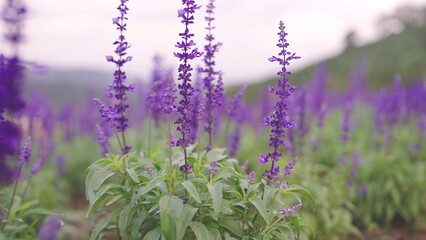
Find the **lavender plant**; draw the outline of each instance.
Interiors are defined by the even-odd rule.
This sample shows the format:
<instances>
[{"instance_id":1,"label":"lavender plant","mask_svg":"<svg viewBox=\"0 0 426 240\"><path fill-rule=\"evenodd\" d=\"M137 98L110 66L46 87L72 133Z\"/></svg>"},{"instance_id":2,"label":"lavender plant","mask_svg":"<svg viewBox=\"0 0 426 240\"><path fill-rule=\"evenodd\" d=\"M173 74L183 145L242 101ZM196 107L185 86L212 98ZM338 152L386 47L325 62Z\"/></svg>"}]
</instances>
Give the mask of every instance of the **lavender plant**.
<instances>
[{"instance_id":1,"label":"lavender plant","mask_svg":"<svg viewBox=\"0 0 426 240\"><path fill-rule=\"evenodd\" d=\"M128 20L127 15L128 9L127 5L128 0L121 0L119 7L118 5L119 16L112 19L113 24L116 26L119 33L118 39L113 43L116 47L114 52L116 56L115 57L110 55L106 56L107 61L115 64L116 68L114 75L114 81L108 88L108 92L107 96L114 101L113 105L106 107L100 100L96 99L95 100L102 118L111 123L114 129L118 143L123 154L130 152L131 147L127 145L125 135L125 130L129 127L126 112L129 107L127 100L127 92L134 90L134 85L127 85L126 82L127 77L122 68L128 62L132 60L132 56L127 56L127 51L130 46L125 37L124 34L127 29L127 25L126 21Z\"/></svg>"},{"instance_id":2,"label":"lavender plant","mask_svg":"<svg viewBox=\"0 0 426 240\"><path fill-rule=\"evenodd\" d=\"M213 25L214 18L215 0L210 0L206 7L206 11L207 15L205 19L207 22L207 26L206 28L208 32L205 37L207 43L204 47L205 53L203 59L204 63L204 67L199 70L205 74L203 81L203 86L205 91L205 95L203 105L202 117L205 123L204 129L208 135L208 143L206 149L211 149L213 144L213 138L214 116L215 118L214 112L216 108L220 107L223 103L223 88L221 80L222 74L221 72L215 69L215 55L219 50L222 44L223 43L218 42L214 42L215 38L212 31L216 28ZM217 83L214 82L217 80Z\"/></svg>"},{"instance_id":3,"label":"lavender plant","mask_svg":"<svg viewBox=\"0 0 426 240\"><path fill-rule=\"evenodd\" d=\"M278 178L279 166L275 165L276 163L282 155L279 151L279 147L285 144L284 143L285 129L289 129L294 127L294 122L288 120L288 97L296 90L290 83L288 76L292 73L287 70L287 66L292 60L301 58L287 50L289 44L286 39L287 35L284 24L281 20L279 27L279 33L278 31L279 41L277 45L281 50L276 58L275 55L268 60L272 62L278 62L282 69L276 74L281 77L278 81L277 90L269 86L269 91L277 96L279 99L275 105L274 110L270 117L265 117L264 121L266 126L272 126L270 137L270 141L269 146L273 148L273 151L265 155L261 155L258 163L265 164L271 160L271 168L265 171L264 176L271 183L275 182ZM285 168L291 169L287 167L290 166L292 162L289 162Z\"/></svg>"},{"instance_id":4,"label":"lavender plant","mask_svg":"<svg viewBox=\"0 0 426 240\"><path fill-rule=\"evenodd\" d=\"M181 147L183 151L169 152L169 157L161 152L155 153L150 157L135 152L116 154L109 152L106 157L95 162L89 167L86 178L86 196L90 203L88 214L96 224L92 232L91 239L101 239L108 231L115 237L125 239L164 239L168 240L197 239L284 239L288 236L298 239L306 237L302 231L303 225L296 213L300 208L300 194L310 198L310 194L303 188L291 184L285 189L272 187L266 181L257 179L254 172L248 174L240 168L240 164L234 159L228 158L225 154L226 149L195 150L191 145L191 136L194 130L193 125L195 88L191 86L192 69L190 61L202 55L196 48L192 38L193 34L189 32L188 26L194 23L193 13L200 7L193 0L183 0L184 8L178 11L178 15L185 26L185 31L180 34L183 40L175 45L182 51L174 54L182 61L179 67L178 84L180 99L177 109L178 118L175 122L180 136L172 145ZM174 84L172 80L166 83L163 102L164 112L169 115L174 111ZM231 108L232 116L237 115L244 88L237 96ZM292 160L287 166L283 173L286 177L294 167L295 160ZM169 126L169 137L171 131ZM179 168L180 172L174 170Z\"/></svg>"}]
</instances>

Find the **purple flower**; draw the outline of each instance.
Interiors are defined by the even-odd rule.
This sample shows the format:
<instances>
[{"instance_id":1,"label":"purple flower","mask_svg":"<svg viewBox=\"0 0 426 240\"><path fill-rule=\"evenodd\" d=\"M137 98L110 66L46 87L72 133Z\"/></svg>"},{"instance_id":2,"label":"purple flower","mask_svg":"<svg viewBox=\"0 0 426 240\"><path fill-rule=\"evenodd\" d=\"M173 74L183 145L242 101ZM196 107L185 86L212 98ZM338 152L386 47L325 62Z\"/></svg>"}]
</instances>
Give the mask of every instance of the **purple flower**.
<instances>
[{"instance_id":1,"label":"purple flower","mask_svg":"<svg viewBox=\"0 0 426 240\"><path fill-rule=\"evenodd\" d=\"M223 84L220 71L215 69L215 54L219 51L219 47L223 44L219 42L215 43L214 42L215 39L212 32L212 30L216 28L212 24L215 19L213 16L215 7L214 4L215 0L210 0L206 7L207 18L206 16L205 19L207 22L207 28L208 32L205 37L207 43L204 47L205 54L203 59L204 63L204 67L199 70L205 74L205 76L203 79L203 88L205 92L202 117L205 123L204 129L209 135L209 144L208 148L210 148L212 139L211 137L213 129L214 115L213 110L223 104ZM215 85L215 81L219 75L219 79Z\"/></svg>"},{"instance_id":2,"label":"purple flower","mask_svg":"<svg viewBox=\"0 0 426 240\"><path fill-rule=\"evenodd\" d=\"M253 184L256 177L256 173L253 171L249 173L248 176L248 183L249 185Z\"/></svg>"},{"instance_id":3,"label":"purple flower","mask_svg":"<svg viewBox=\"0 0 426 240\"><path fill-rule=\"evenodd\" d=\"M245 161L241 166L241 170L245 172L248 170L249 166L249 162L247 161Z\"/></svg>"},{"instance_id":4,"label":"purple flower","mask_svg":"<svg viewBox=\"0 0 426 240\"><path fill-rule=\"evenodd\" d=\"M151 167L146 165L145 168L146 172L151 175L154 174L154 169Z\"/></svg>"},{"instance_id":5,"label":"purple flower","mask_svg":"<svg viewBox=\"0 0 426 240\"><path fill-rule=\"evenodd\" d=\"M189 61L202 56L202 53L195 47L195 43L191 38L195 35L189 32L189 25L194 23L194 17L193 15L199 7L194 0L182 0L184 8L178 11L178 17L182 18L181 22L185 25L185 30L179 34L182 40L176 43L176 47L182 51L173 53L178 58L181 63L178 69L178 81L181 81L178 85L179 93L181 96L177 110L180 115L178 119L174 123L178 125L177 130L181 135L181 136L174 145L186 148L191 143L191 139L189 139L189 134L191 131L190 125L191 121L191 114L193 107L193 103L191 103L191 97L194 93L194 89L191 84L192 67L189 63Z\"/></svg>"},{"instance_id":6,"label":"purple flower","mask_svg":"<svg viewBox=\"0 0 426 240\"><path fill-rule=\"evenodd\" d=\"M302 204L300 203L295 205L294 205L281 211L281 214L286 217L290 217L291 216L298 213L302 206Z\"/></svg>"},{"instance_id":7,"label":"purple flower","mask_svg":"<svg viewBox=\"0 0 426 240\"><path fill-rule=\"evenodd\" d=\"M62 226L62 222L59 216L55 215L54 215L44 220L43 224L38 233L38 238L44 240L56 240L59 232Z\"/></svg>"},{"instance_id":8,"label":"purple flower","mask_svg":"<svg viewBox=\"0 0 426 240\"><path fill-rule=\"evenodd\" d=\"M180 166L180 171L181 171L186 174L192 173L194 168L193 167L192 165L188 164L184 164Z\"/></svg>"},{"instance_id":9,"label":"purple flower","mask_svg":"<svg viewBox=\"0 0 426 240\"><path fill-rule=\"evenodd\" d=\"M119 31L118 39L113 43L116 48L114 52L117 56L106 56L106 60L115 64L116 68L113 82L108 88L108 97L115 100L113 105L112 105L107 108L97 104L103 118L111 122L116 131L120 133L121 140L119 143L123 154L128 153L131 148L127 146L125 141L124 132L128 127L128 119L126 115L126 111L129 107L127 100L126 92L133 91L134 89L134 85L126 85L126 81L127 77L125 72L122 69L124 64L132 60L132 57L128 56L126 50L131 46L126 40L124 33L127 28L127 11L129 10L126 4L129 0L120 0L120 5L118 6L119 16L113 19L113 23Z\"/></svg>"},{"instance_id":10,"label":"purple flower","mask_svg":"<svg viewBox=\"0 0 426 240\"><path fill-rule=\"evenodd\" d=\"M269 91L274 94L279 98L278 102L274 105L274 111L270 116L265 118L265 125L272 127L269 140L270 140L269 146L274 150L266 155L262 155L259 162L263 164L269 161L272 161L271 169L266 171L264 175L267 179L273 180L275 177L275 162L278 161L282 154L278 152L279 147L284 144L285 129L292 128L295 124L288 120L288 107L287 105L289 96L296 90L290 83L288 77L291 73L286 69L291 60L300 58L287 50L289 44L286 39L287 34L285 30L284 22L280 21L278 37L279 35L279 41L277 45L281 50L278 55L278 57L274 56L268 59L272 62L278 62L281 66L281 70L276 74L281 77L278 81L278 85L277 88L269 87Z\"/></svg>"},{"instance_id":11,"label":"purple flower","mask_svg":"<svg viewBox=\"0 0 426 240\"><path fill-rule=\"evenodd\" d=\"M0 184L9 184L13 182L13 178L16 174L15 175L15 170L12 166L7 160L9 156L14 156L18 155L21 138L21 131L19 127L14 123L8 120L5 120L0 114Z\"/></svg>"},{"instance_id":12,"label":"purple flower","mask_svg":"<svg viewBox=\"0 0 426 240\"><path fill-rule=\"evenodd\" d=\"M165 87L162 98L163 105L162 103L164 113L169 115L174 111L176 110L175 102L177 97L176 94L176 85L173 78L171 77L169 77L165 79Z\"/></svg>"},{"instance_id":13,"label":"purple flower","mask_svg":"<svg viewBox=\"0 0 426 240\"><path fill-rule=\"evenodd\" d=\"M346 104L344 109L343 116L341 124L342 131L341 134L341 140L343 143L347 143L349 140L349 132L353 131L353 126L351 122L350 123L350 119L352 112L352 108L351 104Z\"/></svg>"},{"instance_id":14,"label":"purple flower","mask_svg":"<svg viewBox=\"0 0 426 240\"><path fill-rule=\"evenodd\" d=\"M99 144L100 144L102 152L102 155L104 155L110 152L110 149L108 141L109 140L109 136L105 130L99 125L96 126L97 138Z\"/></svg>"},{"instance_id":15,"label":"purple flower","mask_svg":"<svg viewBox=\"0 0 426 240\"><path fill-rule=\"evenodd\" d=\"M209 173L212 175L215 175L217 173L219 164L218 163L217 161L213 161L210 165L209 169Z\"/></svg>"},{"instance_id":16,"label":"purple flower","mask_svg":"<svg viewBox=\"0 0 426 240\"><path fill-rule=\"evenodd\" d=\"M284 177L290 175L292 171L295 166L297 159L298 158L294 158L288 162L283 171L283 173Z\"/></svg>"},{"instance_id":17,"label":"purple flower","mask_svg":"<svg viewBox=\"0 0 426 240\"><path fill-rule=\"evenodd\" d=\"M23 163L28 163L30 159L32 150L31 138L29 137L28 137L21 149L20 152L19 161Z\"/></svg>"},{"instance_id":18,"label":"purple flower","mask_svg":"<svg viewBox=\"0 0 426 240\"><path fill-rule=\"evenodd\" d=\"M162 60L160 56L156 55L154 58L154 68L152 72L150 90L147 97L147 106L150 111L150 115L157 127L158 126L160 119L161 110L163 109L163 97L165 88L165 84L167 84L166 79L162 65Z\"/></svg>"},{"instance_id":19,"label":"purple flower","mask_svg":"<svg viewBox=\"0 0 426 240\"><path fill-rule=\"evenodd\" d=\"M234 132L230 138L229 145L228 143L229 155L231 157L235 157L240 146L241 130L241 126L239 122L238 125L236 127Z\"/></svg>"},{"instance_id":20,"label":"purple flower","mask_svg":"<svg viewBox=\"0 0 426 240\"><path fill-rule=\"evenodd\" d=\"M232 117L236 117L240 108L241 103L244 95L247 89L247 85L244 85L237 93L231 101L227 112L228 116Z\"/></svg>"}]
</instances>

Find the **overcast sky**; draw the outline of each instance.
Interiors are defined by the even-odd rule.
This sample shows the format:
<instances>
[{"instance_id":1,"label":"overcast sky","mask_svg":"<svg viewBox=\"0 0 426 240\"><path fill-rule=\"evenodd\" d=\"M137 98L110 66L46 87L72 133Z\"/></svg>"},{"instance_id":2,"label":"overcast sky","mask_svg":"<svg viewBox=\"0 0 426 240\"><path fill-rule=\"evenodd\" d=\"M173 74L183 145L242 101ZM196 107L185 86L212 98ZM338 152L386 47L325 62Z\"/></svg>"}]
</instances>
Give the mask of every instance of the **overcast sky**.
<instances>
[{"instance_id":1,"label":"overcast sky","mask_svg":"<svg viewBox=\"0 0 426 240\"><path fill-rule=\"evenodd\" d=\"M301 68L336 54L343 49L343 38L350 29L356 29L364 42L375 38L374 30L376 18L383 14L390 13L398 6L405 3L421 4L424 0L269 0L216 0L216 29L214 33L217 39L224 44L217 56L217 65L225 74L225 83L233 83L240 81L254 81L265 77L274 75L278 68L274 63L269 63L267 59L278 51L275 45L277 41L278 21L284 20L289 35L290 49L303 58L294 63L293 69ZM112 72L114 68L112 64L105 61L105 56L113 52L112 42L116 39L117 33L110 19L117 15L116 7L120 0L45 0L27 1L30 12L25 31L27 39L22 52L26 59L33 60L52 68L93 68ZM125 67L132 76L138 75L145 79L149 74L154 53L162 54L172 66L178 66L173 54L175 42L179 40L178 34L183 28L177 17L177 11L181 6L181 0L158 0L152 1L130 0L128 5L130 9L127 37L132 46L129 52L135 59ZM196 14L196 24L190 27L196 35L195 41L200 49L204 43L204 7ZM207 0L197 0L198 5L206 5ZM1 42L0 51L4 51L5 45ZM5 27L1 25L2 32Z\"/></svg>"}]
</instances>

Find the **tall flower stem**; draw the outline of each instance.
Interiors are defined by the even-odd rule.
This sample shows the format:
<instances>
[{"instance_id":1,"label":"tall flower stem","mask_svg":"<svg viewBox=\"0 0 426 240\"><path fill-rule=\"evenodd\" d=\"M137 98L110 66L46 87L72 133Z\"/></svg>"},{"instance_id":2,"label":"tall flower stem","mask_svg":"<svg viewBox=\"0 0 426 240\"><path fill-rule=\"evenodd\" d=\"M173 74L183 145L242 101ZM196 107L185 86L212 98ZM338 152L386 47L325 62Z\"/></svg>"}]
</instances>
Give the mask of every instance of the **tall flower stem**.
<instances>
[{"instance_id":1,"label":"tall flower stem","mask_svg":"<svg viewBox=\"0 0 426 240\"><path fill-rule=\"evenodd\" d=\"M197 48L193 48L196 44L191 38L195 35L189 32L189 25L194 23L194 16L195 10L199 9L194 0L181 0L185 8L178 10L178 17L182 18L181 22L185 25L185 30L179 34L182 40L176 43L176 47L180 49L181 52L174 53L175 57L177 57L181 63L178 69L178 79L180 82L178 86L181 97L177 111L180 114L178 119L174 122L177 126L177 131L179 131L181 136L174 144L174 146L178 146L182 148L184 152L184 165L180 165L180 170L185 173L185 178L187 179L189 173L193 171L193 165L188 164L187 155L187 151L186 149L193 140L189 138L191 130L191 124L192 118L191 114L194 107L190 97L194 94L194 89L191 84L192 68L188 61L202 56L202 54Z\"/></svg>"},{"instance_id":2,"label":"tall flower stem","mask_svg":"<svg viewBox=\"0 0 426 240\"><path fill-rule=\"evenodd\" d=\"M20 179L21 172L24 164L24 162L21 162L19 166L17 172L17 176L14 185L12 194L8 208L4 224L2 227L2 229L3 231L9 219L11 210L12 210L12 205L13 207L15 197L18 184L18 183Z\"/></svg>"}]
</instances>

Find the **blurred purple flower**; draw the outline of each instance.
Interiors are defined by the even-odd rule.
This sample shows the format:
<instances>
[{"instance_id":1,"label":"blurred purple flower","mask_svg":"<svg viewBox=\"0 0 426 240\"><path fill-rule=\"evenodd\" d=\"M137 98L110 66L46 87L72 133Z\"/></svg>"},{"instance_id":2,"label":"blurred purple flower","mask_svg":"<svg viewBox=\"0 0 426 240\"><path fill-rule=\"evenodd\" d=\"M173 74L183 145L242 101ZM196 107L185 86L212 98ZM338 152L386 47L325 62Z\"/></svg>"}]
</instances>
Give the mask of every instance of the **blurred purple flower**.
<instances>
[{"instance_id":1,"label":"blurred purple flower","mask_svg":"<svg viewBox=\"0 0 426 240\"><path fill-rule=\"evenodd\" d=\"M217 173L219 165L217 161L213 161L210 165L209 169L209 173L212 175L215 175Z\"/></svg>"},{"instance_id":2,"label":"blurred purple flower","mask_svg":"<svg viewBox=\"0 0 426 240\"><path fill-rule=\"evenodd\" d=\"M289 217L293 215L298 213L302 206L302 204L300 203L295 205L294 205L281 211L281 214L285 216L285 217Z\"/></svg>"},{"instance_id":3,"label":"blurred purple flower","mask_svg":"<svg viewBox=\"0 0 426 240\"><path fill-rule=\"evenodd\" d=\"M165 89L166 79L167 79L164 72L162 64L162 58L157 54L154 58L154 67L151 76L151 84L149 92L146 100L147 106L150 111L150 117L154 120L155 126L159 127L161 112L163 108L163 97Z\"/></svg>"},{"instance_id":4,"label":"blurred purple flower","mask_svg":"<svg viewBox=\"0 0 426 240\"><path fill-rule=\"evenodd\" d=\"M57 168L57 172L58 176L65 176L66 170L67 159L66 158L64 155L59 155L61 156L58 156L56 160Z\"/></svg>"},{"instance_id":5,"label":"blurred purple flower","mask_svg":"<svg viewBox=\"0 0 426 240\"><path fill-rule=\"evenodd\" d=\"M256 173L253 171L249 173L248 176L248 183L249 185L253 184L256 177Z\"/></svg>"},{"instance_id":6,"label":"blurred purple flower","mask_svg":"<svg viewBox=\"0 0 426 240\"><path fill-rule=\"evenodd\" d=\"M59 216L55 215L53 215L44 220L44 221L38 233L38 238L41 240L56 240L59 232L60 231L62 226L62 222Z\"/></svg>"},{"instance_id":7,"label":"blurred purple flower","mask_svg":"<svg viewBox=\"0 0 426 240\"><path fill-rule=\"evenodd\" d=\"M22 163L28 163L30 159L32 150L31 138L29 137L28 137L25 142L20 151L19 158L18 160Z\"/></svg>"},{"instance_id":8,"label":"blurred purple flower","mask_svg":"<svg viewBox=\"0 0 426 240\"><path fill-rule=\"evenodd\" d=\"M205 94L203 105L202 119L204 120L205 124L204 130L209 134L209 143L207 148L210 148L212 139L211 135L213 134L214 109L222 105L223 103L223 85L220 71L215 69L215 55L219 50L222 44L221 42L214 43L215 38L213 35L212 30L216 28L212 24L215 19L213 16L215 7L214 4L215 0L210 0L206 7L207 18L206 16L205 19L207 22L207 28L208 32L205 37L207 43L204 47L205 54L203 59L204 63L204 67L199 70L206 75L203 79L203 87ZM215 80L219 77L216 84L215 85Z\"/></svg>"},{"instance_id":9,"label":"blurred purple flower","mask_svg":"<svg viewBox=\"0 0 426 240\"><path fill-rule=\"evenodd\" d=\"M283 173L284 177L290 175L292 171L295 166L297 159L298 158L293 158L293 159L289 161L286 165L284 171L283 169Z\"/></svg>"},{"instance_id":10,"label":"blurred purple flower","mask_svg":"<svg viewBox=\"0 0 426 240\"><path fill-rule=\"evenodd\" d=\"M247 85L244 85L237 93L233 98L229 104L228 110L227 113L230 118L235 118L239 112L241 104L242 104L243 97L247 89Z\"/></svg>"}]
</instances>

